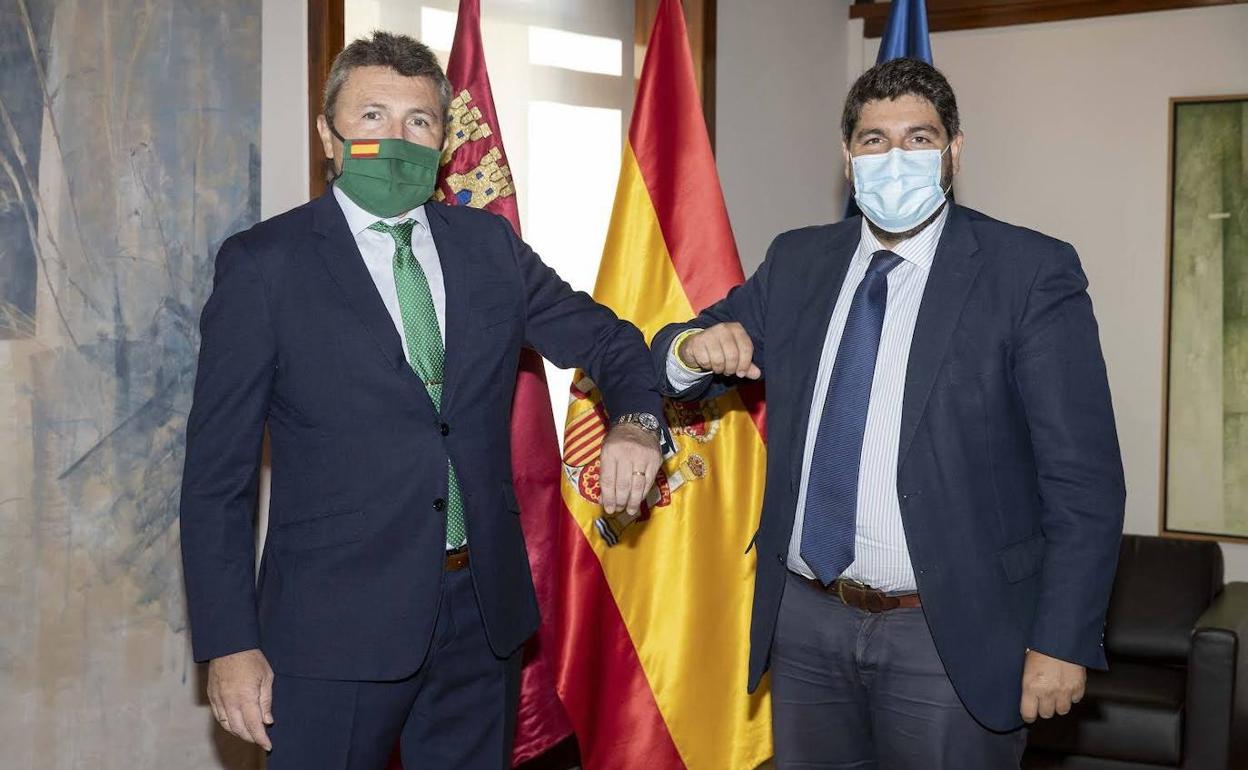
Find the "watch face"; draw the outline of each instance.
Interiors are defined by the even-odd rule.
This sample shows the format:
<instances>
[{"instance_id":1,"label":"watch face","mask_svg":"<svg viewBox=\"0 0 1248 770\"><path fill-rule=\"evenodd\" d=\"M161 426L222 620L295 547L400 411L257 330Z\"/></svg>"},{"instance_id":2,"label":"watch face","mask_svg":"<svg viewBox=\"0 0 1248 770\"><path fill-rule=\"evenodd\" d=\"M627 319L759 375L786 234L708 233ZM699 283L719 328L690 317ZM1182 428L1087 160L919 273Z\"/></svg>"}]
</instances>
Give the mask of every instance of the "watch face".
<instances>
[{"instance_id":1,"label":"watch face","mask_svg":"<svg viewBox=\"0 0 1248 770\"><path fill-rule=\"evenodd\" d=\"M632 413L623 415L616 420L616 424L635 424L645 429L657 433L661 431L657 417L648 413Z\"/></svg>"}]
</instances>

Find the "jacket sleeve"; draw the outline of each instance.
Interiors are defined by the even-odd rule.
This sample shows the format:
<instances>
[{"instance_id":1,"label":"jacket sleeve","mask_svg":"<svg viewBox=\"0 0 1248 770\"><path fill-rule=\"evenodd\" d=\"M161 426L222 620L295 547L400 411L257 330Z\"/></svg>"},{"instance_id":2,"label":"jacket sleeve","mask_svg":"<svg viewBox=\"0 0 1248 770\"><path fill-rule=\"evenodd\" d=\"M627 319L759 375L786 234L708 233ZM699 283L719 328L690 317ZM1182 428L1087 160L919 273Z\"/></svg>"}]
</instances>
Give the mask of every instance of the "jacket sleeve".
<instances>
[{"instance_id":1,"label":"jacket sleeve","mask_svg":"<svg viewBox=\"0 0 1248 770\"><path fill-rule=\"evenodd\" d=\"M739 378L718 376L704 377L690 387L682 390L673 385L667 375L667 364L672 343L679 334L691 328L704 329L723 322L736 322L741 324L749 336L754 347L753 363L757 365L765 378L766 318L769 276L777 253L783 249L783 235L773 241L762 264L746 282L730 290L725 298L707 308L688 322L670 324L659 331L652 342L651 353L661 380L663 395L682 400L695 400L715 397L742 382Z\"/></svg>"},{"instance_id":2,"label":"jacket sleeve","mask_svg":"<svg viewBox=\"0 0 1248 770\"><path fill-rule=\"evenodd\" d=\"M1039 268L1029 292L1015 341L1014 372L1031 436L1042 504L1042 529L1046 541L1038 607L1030 648L1053 657L1094 668L1104 668L1103 630L1122 532L1125 501L1125 486L1108 381L1086 279L1074 249L1062 243Z\"/></svg>"},{"instance_id":3,"label":"jacket sleeve","mask_svg":"<svg viewBox=\"0 0 1248 770\"><path fill-rule=\"evenodd\" d=\"M213 290L200 318L201 342L192 409L188 420L186 454L180 506L181 545L194 658L200 662L259 646L255 585L254 526L262 439L275 372L276 350L264 285L257 262L237 235L225 242L217 255Z\"/></svg>"},{"instance_id":4,"label":"jacket sleeve","mask_svg":"<svg viewBox=\"0 0 1248 770\"><path fill-rule=\"evenodd\" d=\"M612 416L640 412L650 413L663 420L662 402L658 390L658 379L641 333L633 324L620 319L609 309L582 292L575 291L506 226L506 230L522 277L526 301L525 342L546 358L562 368L579 367L587 372L601 390L608 414Z\"/></svg>"}]
</instances>

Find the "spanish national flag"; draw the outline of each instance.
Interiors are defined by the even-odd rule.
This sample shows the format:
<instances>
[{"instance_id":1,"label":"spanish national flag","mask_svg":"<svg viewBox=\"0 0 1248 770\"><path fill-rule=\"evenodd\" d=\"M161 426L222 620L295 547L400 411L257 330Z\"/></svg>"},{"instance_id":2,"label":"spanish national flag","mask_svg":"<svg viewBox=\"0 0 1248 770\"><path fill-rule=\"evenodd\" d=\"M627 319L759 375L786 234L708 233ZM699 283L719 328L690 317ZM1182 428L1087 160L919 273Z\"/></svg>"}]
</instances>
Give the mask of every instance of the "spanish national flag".
<instances>
[{"instance_id":1,"label":"spanish national flag","mask_svg":"<svg viewBox=\"0 0 1248 770\"><path fill-rule=\"evenodd\" d=\"M366 158L379 156L380 146L379 142L374 141L372 142L352 142L350 150L350 154L352 158Z\"/></svg>"},{"instance_id":2,"label":"spanish national flag","mask_svg":"<svg viewBox=\"0 0 1248 770\"><path fill-rule=\"evenodd\" d=\"M559 543L561 585L555 602L543 607L542 650L555 655L556 686L576 732L586 770L689 768L699 770L751 770L771 756L770 705L766 689L747 695L747 658L755 557L745 551L757 526L764 484L764 439L761 400L733 391L714 400L665 407L674 442L642 519L621 532L618 545L610 545L594 524L600 515L597 456L608 420L592 382L580 372L574 378L565 432L563 498L571 514ZM688 319L743 281L697 92L680 1L661 0L647 51L621 169L611 224L593 296L639 326L648 339L667 323Z\"/></svg>"}]
</instances>

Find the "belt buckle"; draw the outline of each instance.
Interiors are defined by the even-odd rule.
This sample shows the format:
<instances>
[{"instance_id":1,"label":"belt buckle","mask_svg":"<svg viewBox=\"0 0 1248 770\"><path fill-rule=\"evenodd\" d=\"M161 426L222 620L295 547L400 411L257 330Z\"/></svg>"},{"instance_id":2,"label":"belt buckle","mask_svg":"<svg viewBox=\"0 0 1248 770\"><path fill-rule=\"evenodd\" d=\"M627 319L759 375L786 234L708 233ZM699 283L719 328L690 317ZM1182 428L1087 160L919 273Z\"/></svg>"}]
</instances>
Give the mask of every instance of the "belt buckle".
<instances>
[{"instance_id":1,"label":"belt buckle","mask_svg":"<svg viewBox=\"0 0 1248 770\"><path fill-rule=\"evenodd\" d=\"M462 570L468 565L469 557L469 549L466 544L457 548L445 551L444 564L444 571L451 572Z\"/></svg>"},{"instance_id":2,"label":"belt buckle","mask_svg":"<svg viewBox=\"0 0 1248 770\"><path fill-rule=\"evenodd\" d=\"M870 588L865 584L855 580L841 577L836 580L836 594L842 603L847 605L851 604L845 599L844 589L847 584L851 587L861 591Z\"/></svg>"}]
</instances>

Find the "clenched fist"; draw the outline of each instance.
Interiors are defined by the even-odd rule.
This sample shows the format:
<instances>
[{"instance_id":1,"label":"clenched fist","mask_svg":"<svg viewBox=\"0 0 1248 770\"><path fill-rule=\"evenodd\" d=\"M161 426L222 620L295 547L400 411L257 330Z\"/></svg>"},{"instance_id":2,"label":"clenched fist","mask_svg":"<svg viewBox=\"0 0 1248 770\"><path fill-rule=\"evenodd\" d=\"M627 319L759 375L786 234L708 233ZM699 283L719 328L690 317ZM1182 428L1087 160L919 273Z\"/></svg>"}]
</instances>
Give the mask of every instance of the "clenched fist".
<instances>
[{"instance_id":1,"label":"clenched fist","mask_svg":"<svg viewBox=\"0 0 1248 770\"><path fill-rule=\"evenodd\" d=\"M681 341L676 351L677 358L688 367L718 374L758 380L762 373L759 367L753 363L754 346L743 326L735 322L725 322L717 324L690 336Z\"/></svg>"}]
</instances>

